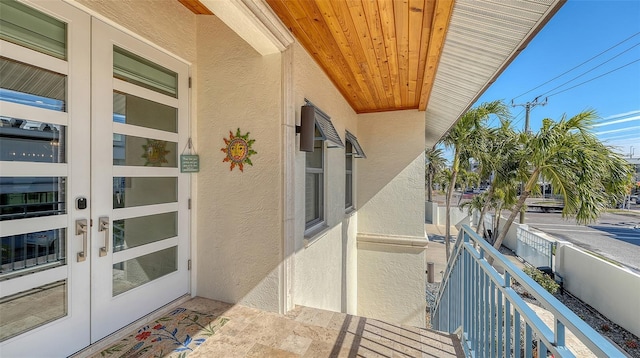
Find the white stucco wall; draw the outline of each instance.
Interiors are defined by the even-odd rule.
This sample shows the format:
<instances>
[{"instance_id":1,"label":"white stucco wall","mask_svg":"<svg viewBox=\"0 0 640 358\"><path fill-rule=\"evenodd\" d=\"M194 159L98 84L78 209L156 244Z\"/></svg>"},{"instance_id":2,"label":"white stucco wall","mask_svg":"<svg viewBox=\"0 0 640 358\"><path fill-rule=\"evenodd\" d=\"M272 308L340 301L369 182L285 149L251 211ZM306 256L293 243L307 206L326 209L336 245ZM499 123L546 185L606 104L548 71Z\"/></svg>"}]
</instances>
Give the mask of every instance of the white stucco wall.
<instances>
[{"instance_id":1,"label":"white stucco wall","mask_svg":"<svg viewBox=\"0 0 640 358\"><path fill-rule=\"evenodd\" d=\"M418 237L412 239L400 236L358 234L358 315L382 320L393 323L422 327L426 326L426 297L425 256L426 240Z\"/></svg>"},{"instance_id":2,"label":"white stucco wall","mask_svg":"<svg viewBox=\"0 0 640 358\"><path fill-rule=\"evenodd\" d=\"M425 327L425 295L425 252L427 241L424 229L425 208L424 199L424 112L415 111L363 114L358 116L359 139L367 154L367 160L360 163L358 175L358 201L360 205L358 221L358 314L397 323Z\"/></svg>"},{"instance_id":3,"label":"white stucco wall","mask_svg":"<svg viewBox=\"0 0 640 358\"><path fill-rule=\"evenodd\" d=\"M197 243L198 295L227 302L232 302L277 312L279 299L279 279L278 268L281 258L282 222L281 107L281 54L261 56L215 16L201 16L197 18L198 72L197 80L198 120L196 130L198 137L197 149L200 155L200 171L197 175ZM237 168L230 172L229 163L223 163L223 138L229 138L229 131L236 132L238 127L243 134L250 131L250 138L256 140L252 147L258 153L250 157L254 166L245 165L243 173Z\"/></svg>"},{"instance_id":4,"label":"white stucco wall","mask_svg":"<svg viewBox=\"0 0 640 358\"><path fill-rule=\"evenodd\" d=\"M177 1L171 0L137 1L89 0L74 0L78 3L124 27L137 35L191 63L195 62L196 56L196 15Z\"/></svg>"},{"instance_id":5,"label":"white stucco wall","mask_svg":"<svg viewBox=\"0 0 640 358\"><path fill-rule=\"evenodd\" d=\"M337 311L347 311L352 313L355 308L355 265L356 261L355 240L357 214L353 214L346 220L344 204L345 176L345 149L326 149L325 190L325 221L327 228L320 235L305 238L305 152L299 152L299 137L296 142L295 165L295 207L297 212L295 227L295 304ZM358 137L357 116L335 87L303 48L296 42L293 46L293 74L296 117L299 124L300 110L306 98L329 115L340 137L344 141L346 129ZM354 163L356 172L363 159L355 159ZM348 223L348 227L343 227L343 222ZM305 245L310 239L311 245Z\"/></svg>"},{"instance_id":6,"label":"white stucco wall","mask_svg":"<svg viewBox=\"0 0 640 358\"><path fill-rule=\"evenodd\" d=\"M359 232L368 233L415 236L424 236L424 219L425 215L424 200L424 130L425 126L424 113L416 110L362 114L358 118L358 139L366 151L367 159L359 162L358 173Z\"/></svg>"}]
</instances>

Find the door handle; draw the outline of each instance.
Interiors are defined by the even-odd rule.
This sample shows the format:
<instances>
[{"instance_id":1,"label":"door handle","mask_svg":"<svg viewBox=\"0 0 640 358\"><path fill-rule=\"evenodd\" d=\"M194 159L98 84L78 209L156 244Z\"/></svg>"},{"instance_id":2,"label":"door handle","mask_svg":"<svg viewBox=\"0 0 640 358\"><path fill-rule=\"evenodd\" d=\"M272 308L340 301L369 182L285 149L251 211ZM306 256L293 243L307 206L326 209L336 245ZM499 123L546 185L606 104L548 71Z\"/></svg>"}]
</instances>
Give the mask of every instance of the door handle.
<instances>
[{"instance_id":1,"label":"door handle","mask_svg":"<svg viewBox=\"0 0 640 358\"><path fill-rule=\"evenodd\" d=\"M101 257L106 256L109 252L110 251L109 246L110 239L109 232L109 217L100 217L99 220L99 224L98 231L100 232L104 232L104 246L100 248L99 255Z\"/></svg>"},{"instance_id":2,"label":"door handle","mask_svg":"<svg viewBox=\"0 0 640 358\"><path fill-rule=\"evenodd\" d=\"M82 235L82 251L77 253L77 262L82 262L86 260L87 248L87 236L88 232L87 227L87 219L77 219L76 222L76 230L75 235Z\"/></svg>"}]
</instances>

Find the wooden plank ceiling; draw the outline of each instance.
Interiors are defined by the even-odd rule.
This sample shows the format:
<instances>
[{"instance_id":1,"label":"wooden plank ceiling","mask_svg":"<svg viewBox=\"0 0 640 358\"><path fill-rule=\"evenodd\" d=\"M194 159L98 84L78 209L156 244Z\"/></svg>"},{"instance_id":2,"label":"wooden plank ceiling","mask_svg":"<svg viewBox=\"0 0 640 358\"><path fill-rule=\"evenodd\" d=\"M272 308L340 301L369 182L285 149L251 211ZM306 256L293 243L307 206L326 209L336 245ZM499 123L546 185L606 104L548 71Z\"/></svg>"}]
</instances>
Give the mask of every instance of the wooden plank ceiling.
<instances>
[{"instance_id":1,"label":"wooden plank ceiling","mask_svg":"<svg viewBox=\"0 0 640 358\"><path fill-rule=\"evenodd\" d=\"M454 0L266 0L270 7L321 67L357 113L414 109L425 110L434 80L454 4ZM195 13L200 5L198 0L178 0Z\"/></svg>"},{"instance_id":2,"label":"wooden plank ceiling","mask_svg":"<svg viewBox=\"0 0 640 358\"><path fill-rule=\"evenodd\" d=\"M453 0L306 0L302 1L286 0L266 0L277 15L322 68L357 113L412 109L425 110L453 6Z\"/></svg>"}]
</instances>

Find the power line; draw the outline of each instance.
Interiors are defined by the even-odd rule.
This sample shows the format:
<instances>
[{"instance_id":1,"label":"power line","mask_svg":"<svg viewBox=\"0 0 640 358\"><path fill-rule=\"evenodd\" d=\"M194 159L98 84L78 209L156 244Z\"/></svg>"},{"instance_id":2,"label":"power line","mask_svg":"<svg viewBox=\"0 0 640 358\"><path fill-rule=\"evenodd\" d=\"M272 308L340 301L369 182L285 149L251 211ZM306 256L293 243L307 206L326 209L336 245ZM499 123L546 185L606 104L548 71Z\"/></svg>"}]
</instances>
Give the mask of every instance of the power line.
<instances>
[{"instance_id":1,"label":"power line","mask_svg":"<svg viewBox=\"0 0 640 358\"><path fill-rule=\"evenodd\" d=\"M514 99L518 98L535 90L559 78L572 71L585 64L607 52L627 41L636 36L640 34L640 32L638 32L616 44L609 48L592 57L578 65L551 79L525 92L513 98Z\"/></svg>"},{"instance_id":2,"label":"power line","mask_svg":"<svg viewBox=\"0 0 640 358\"><path fill-rule=\"evenodd\" d=\"M560 85L555 87L540 95L537 97L541 97L567 84L589 73L607 63L611 61L625 53L638 46L640 46L640 43L638 43L633 46L615 56L604 62L592 68L573 78L568 81L565 82Z\"/></svg>"},{"instance_id":3,"label":"power line","mask_svg":"<svg viewBox=\"0 0 640 358\"><path fill-rule=\"evenodd\" d=\"M551 97L553 96L567 91L582 85L597 79L614 72L628 66L640 61L640 59L631 62L612 70L601 75L595 77L583 82L568 88L551 94L547 95L547 97Z\"/></svg>"}]
</instances>

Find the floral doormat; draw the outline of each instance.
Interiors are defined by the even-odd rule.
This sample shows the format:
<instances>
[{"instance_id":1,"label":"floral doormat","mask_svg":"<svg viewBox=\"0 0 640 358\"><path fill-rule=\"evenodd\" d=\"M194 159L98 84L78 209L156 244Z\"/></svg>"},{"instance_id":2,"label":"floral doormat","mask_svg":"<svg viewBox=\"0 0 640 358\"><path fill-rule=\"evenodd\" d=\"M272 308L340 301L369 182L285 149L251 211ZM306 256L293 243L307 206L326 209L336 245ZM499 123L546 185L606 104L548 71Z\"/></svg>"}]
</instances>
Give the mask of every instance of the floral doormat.
<instances>
[{"instance_id":1,"label":"floral doormat","mask_svg":"<svg viewBox=\"0 0 640 358\"><path fill-rule=\"evenodd\" d=\"M160 318L149 324L142 327L135 332L120 341L97 354L93 357L133 358L138 357L172 357L180 358L185 357L192 352L208 338L213 335L228 322L229 318L202 313L178 307L166 316Z\"/></svg>"}]
</instances>

